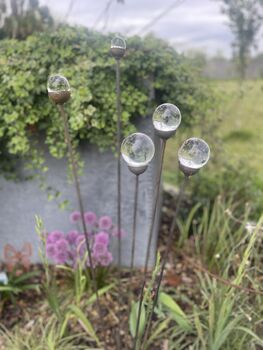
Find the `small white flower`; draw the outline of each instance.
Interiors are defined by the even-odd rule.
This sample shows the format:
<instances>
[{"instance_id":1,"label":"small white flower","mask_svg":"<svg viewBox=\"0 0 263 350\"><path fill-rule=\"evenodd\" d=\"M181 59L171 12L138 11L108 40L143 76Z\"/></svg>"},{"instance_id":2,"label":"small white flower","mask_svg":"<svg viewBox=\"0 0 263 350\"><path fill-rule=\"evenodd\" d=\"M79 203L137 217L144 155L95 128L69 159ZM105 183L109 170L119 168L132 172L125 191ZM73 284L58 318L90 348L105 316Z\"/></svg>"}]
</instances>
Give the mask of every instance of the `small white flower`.
<instances>
[{"instance_id":1,"label":"small white flower","mask_svg":"<svg viewBox=\"0 0 263 350\"><path fill-rule=\"evenodd\" d=\"M8 283L8 278L6 273L4 272L0 272L0 284L7 285Z\"/></svg>"}]
</instances>

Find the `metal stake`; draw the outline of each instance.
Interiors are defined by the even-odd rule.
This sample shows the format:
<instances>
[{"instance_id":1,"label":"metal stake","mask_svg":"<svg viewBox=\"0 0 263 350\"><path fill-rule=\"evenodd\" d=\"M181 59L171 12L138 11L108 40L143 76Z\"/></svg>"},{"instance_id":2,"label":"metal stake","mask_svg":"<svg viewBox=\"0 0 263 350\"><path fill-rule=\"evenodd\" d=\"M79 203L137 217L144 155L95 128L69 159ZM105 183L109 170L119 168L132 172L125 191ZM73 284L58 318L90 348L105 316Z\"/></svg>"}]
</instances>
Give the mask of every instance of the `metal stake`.
<instances>
[{"instance_id":1,"label":"metal stake","mask_svg":"<svg viewBox=\"0 0 263 350\"><path fill-rule=\"evenodd\" d=\"M136 350L139 326L140 326L141 313L143 300L143 294L144 286L146 285L147 273L148 266L150 254L150 250L153 234L153 230L156 214L160 191L160 186L162 174L163 165L165 149L166 147L166 139L160 139L161 141L161 159L159 171L155 189L156 189L155 193L153 209L151 222L150 226L148 243L147 248L146 259L144 269L144 274L142 286L142 293L140 294L139 307L139 308L136 325L136 333L134 343L134 350Z\"/></svg>"},{"instance_id":2,"label":"metal stake","mask_svg":"<svg viewBox=\"0 0 263 350\"><path fill-rule=\"evenodd\" d=\"M118 265L120 271L121 265L121 230L121 101L120 78L120 59L116 59L116 98L117 120L117 174L117 221L118 243Z\"/></svg>"},{"instance_id":3,"label":"metal stake","mask_svg":"<svg viewBox=\"0 0 263 350\"><path fill-rule=\"evenodd\" d=\"M137 216L138 196L139 182L139 175L136 175L135 184L135 190L134 203L133 222L133 230L132 241L131 260L131 265L130 267L131 271L131 275L132 275L134 267L135 250L136 238L136 234Z\"/></svg>"},{"instance_id":4,"label":"metal stake","mask_svg":"<svg viewBox=\"0 0 263 350\"><path fill-rule=\"evenodd\" d=\"M152 326L152 321L155 307L156 307L158 299L160 286L161 284L165 268L168 260L169 254L171 248L173 235L175 229L176 223L177 218L181 203L186 185L189 178L188 176L184 176L184 179L180 188L177 204L176 210L174 214L173 220L169 231L168 240L166 244L166 248L161 268L161 271L157 280L157 285L152 307L147 324L147 327L145 332L143 346L142 344L142 349L144 349L149 334L150 334Z\"/></svg>"},{"instance_id":5,"label":"metal stake","mask_svg":"<svg viewBox=\"0 0 263 350\"><path fill-rule=\"evenodd\" d=\"M156 215L157 207L158 202L160 193L160 186L162 174L164 158L164 156L166 145L166 140L164 139L160 139L161 141L161 158L159 171L155 189L156 189L155 193L153 210L152 215L151 223L149 232L149 236L147 248L146 259L144 269L144 276L146 276L147 272L150 255L150 249L152 241L153 235L153 229Z\"/></svg>"},{"instance_id":6,"label":"metal stake","mask_svg":"<svg viewBox=\"0 0 263 350\"><path fill-rule=\"evenodd\" d=\"M91 278L93 283L96 296L96 300L99 311L101 314L101 309L98 292L95 274L94 268L92 260L91 250L84 216L84 208L82 199L81 195L80 186L77 170L77 163L75 157L70 135L69 130L68 122L67 118L63 104L58 104L58 108L60 112L63 122L64 126L65 138L68 148L68 156L72 167L72 171L76 192L79 208L81 215L81 219L84 233L90 266L91 274Z\"/></svg>"}]
</instances>

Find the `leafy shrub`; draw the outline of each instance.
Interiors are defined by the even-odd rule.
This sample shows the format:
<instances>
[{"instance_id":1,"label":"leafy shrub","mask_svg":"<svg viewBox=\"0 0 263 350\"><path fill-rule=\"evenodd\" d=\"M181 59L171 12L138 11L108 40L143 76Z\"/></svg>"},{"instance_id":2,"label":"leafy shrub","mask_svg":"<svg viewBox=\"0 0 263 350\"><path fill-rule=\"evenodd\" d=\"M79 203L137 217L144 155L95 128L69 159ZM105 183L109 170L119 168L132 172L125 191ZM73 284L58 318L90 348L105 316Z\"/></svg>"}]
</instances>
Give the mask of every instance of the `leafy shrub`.
<instances>
[{"instance_id":1,"label":"leafy shrub","mask_svg":"<svg viewBox=\"0 0 263 350\"><path fill-rule=\"evenodd\" d=\"M66 149L60 118L57 110L47 98L46 85L47 79L50 74L58 72L64 75L69 79L72 89L72 98L67 107L71 132L75 140L86 140L102 148L113 146L116 129L115 88L115 61L109 54L110 37L81 28L63 27L52 33L39 33L29 37L24 41L2 40L0 51L0 78L2 83L0 89L1 104L0 109L0 171L11 174L18 158L24 157L35 168L42 168L43 160L37 147L31 145L39 140L39 135L43 134L50 153L55 157L60 158L64 156ZM176 103L184 115L184 122L189 125L198 119L211 104L210 93L198 77L198 73L184 57L163 41L150 36L143 39L136 37L129 38L127 54L122 64L122 101L123 107L122 122L124 133L129 133L133 128L131 123L135 117L145 116L148 112L148 108L167 101Z\"/></svg>"},{"instance_id":2,"label":"leafy shrub","mask_svg":"<svg viewBox=\"0 0 263 350\"><path fill-rule=\"evenodd\" d=\"M191 197L193 204L200 203L205 205L214 201L214 200L219 194L226 202L230 200L235 203L235 212L238 217L242 213L246 204L249 203L251 209L250 214L250 218L257 220L263 212L263 181L256 177L252 170L246 164L239 164L239 166L235 167L229 164L223 165L215 165L216 170L199 172L201 173L192 179L192 186L191 191L195 194Z\"/></svg>"}]
</instances>

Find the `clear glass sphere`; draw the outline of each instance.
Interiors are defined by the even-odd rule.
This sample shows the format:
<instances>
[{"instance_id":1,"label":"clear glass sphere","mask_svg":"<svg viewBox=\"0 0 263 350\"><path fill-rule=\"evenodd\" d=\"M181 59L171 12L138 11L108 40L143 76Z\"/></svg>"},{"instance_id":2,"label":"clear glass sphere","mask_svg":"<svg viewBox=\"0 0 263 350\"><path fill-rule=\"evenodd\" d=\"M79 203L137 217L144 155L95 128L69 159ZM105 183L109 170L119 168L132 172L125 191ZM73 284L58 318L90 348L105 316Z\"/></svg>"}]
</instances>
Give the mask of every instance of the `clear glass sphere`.
<instances>
[{"instance_id":1,"label":"clear glass sphere","mask_svg":"<svg viewBox=\"0 0 263 350\"><path fill-rule=\"evenodd\" d=\"M130 135L124 139L121 146L121 150L122 156L128 166L133 167L138 167L147 166L152 159L154 155L155 151L155 147L153 142L150 137L145 134L141 133L135 133Z\"/></svg>"},{"instance_id":2,"label":"clear glass sphere","mask_svg":"<svg viewBox=\"0 0 263 350\"><path fill-rule=\"evenodd\" d=\"M175 105L168 103L166 103L161 105L156 108L153 114L153 123L154 127L157 131L166 132L171 132L176 130L179 126L181 122L181 114L179 109Z\"/></svg>"},{"instance_id":3,"label":"clear glass sphere","mask_svg":"<svg viewBox=\"0 0 263 350\"><path fill-rule=\"evenodd\" d=\"M68 101L70 97L70 86L68 81L64 76L57 74L49 77L47 85L47 88L49 96L54 102L58 104L62 104Z\"/></svg>"},{"instance_id":4,"label":"clear glass sphere","mask_svg":"<svg viewBox=\"0 0 263 350\"><path fill-rule=\"evenodd\" d=\"M118 36L116 36L112 39L111 44L111 53L115 58L119 59L124 56L126 49L126 43L124 39Z\"/></svg>"},{"instance_id":5,"label":"clear glass sphere","mask_svg":"<svg viewBox=\"0 0 263 350\"><path fill-rule=\"evenodd\" d=\"M190 169L196 170L201 168L202 167L208 162L210 155L210 149L208 145L204 140L197 138L190 138L185 141L180 148L178 152L179 163L184 167Z\"/></svg>"}]
</instances>

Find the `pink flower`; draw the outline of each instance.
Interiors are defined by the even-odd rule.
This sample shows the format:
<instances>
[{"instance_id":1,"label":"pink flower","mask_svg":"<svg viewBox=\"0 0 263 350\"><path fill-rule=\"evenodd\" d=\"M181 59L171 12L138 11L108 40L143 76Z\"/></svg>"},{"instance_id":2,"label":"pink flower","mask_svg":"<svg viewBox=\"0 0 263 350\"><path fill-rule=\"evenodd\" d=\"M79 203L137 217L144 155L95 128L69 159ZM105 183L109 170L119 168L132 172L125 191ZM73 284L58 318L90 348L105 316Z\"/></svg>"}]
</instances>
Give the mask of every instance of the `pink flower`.
<instances>
[{"instance_id":1,"label":"pink flower","mask_svg":"<svg viewBox=\"0 0 263 350\"><path fill-rule=\"evenodd\" d=\"M99 232L99 233L95 235L95 243L100 243L105 245L106 247L109 243L109 234L105 232Z\"/></svg>"},{"instance_id":2,"label":"pink flower","mask_svg":"<svg viewBox=\"0 0 263 350\"><path fill-rule=\"evenodd\" d=\"M55 231L51 232L48 236L47 240L47 244L51 243L55 243L59 240L64 238L64 233L60 231Z\"/></svg>"},{"instance_id":3,"label":"pink flower","mask_svg":"<svg viewBox=\"0 0 263 350\"><path fill-rule=\"evenodd\" d=\"M95 213L91 211L87 211L89 212L85 212L84 217L86 224L90 225L94 225L97 221L97 217Z\"/></svg>"},{"instance_id":4,"label":"pink flower","mask_svg":"<svg viewBox=\"0 0 263 350\"><path fill-rule=\"evenodd\" d=\"M95 243L93 247L93 252L95 257L97 257L103 255L107 252L107 246L105 244L99 243Z\"/></svg>"},{"instance_id":5,"label":"pink flower","mask_svg":"<svg viewBox=\"0 0 263 350\"><path fill-rule=\"evenodd\" d=\"M56 252L58 253L54 256L54 260L56 264L63 264L67 261L68 257L68 256L67 252Z\"/></svg>"},{"instance_id":6,"label":"pink flower","mask_svg":"<svg viewBox=\"0 0 263 350\"><path fill-rule=\"evenodd\" d=\"M78 236L79 236L79 233L78 232L74 230L75 231L70 231L66 236L66 238L69 244L74 245Z\"/></svg>"},{"instance_id":7,"label":"pink flower","mask_svg":"<svg viewBox=\"0 0 263 350\"><path fill-rule=\"evenodd\" d=\"M67 240L63 238L63 239L58 240L56 243L55 242L57 252L67 252L69 248L69 244Z\"/></svg>"},{"instance_id":8,"label":"pink flower","mask_svg":"<svg viewBox=\"0 0 263 350\"><path fill-rule=\"evenodd\" d=\"M112 219L108 216L102 216L101 218L100 216L99 223L99 228L105 230L109 230L112 226Z\"/></svg>"},{"instance_id":9,"label":"pink flower","mask_svg":"<svg viewBox=\"0 0 263 350\"><path fill-rule=\"evenodd\" d=\"M100 256L98 260L101 265L104 266L108 266L113 260L112 254L109 252L108 251L105 255L101 256Z\"/></svg>"},{"instance_id":10,"label":"pink flower","mask_svg":"<svg viewBox=\"0 0 263 350\"><path fill-rule=\"evenodd\" d=\"M77 222L81 219L81 213L79 211L75 211L71 213L70 216L70 220L72 223L76 223Z\"/></svg>"},{"instance_id":11,"label":"pink flower","mask_svg":"<svg viewBox=\"0 0 263 350\"><path fill-rule=\"evenodd\" d=\"M122 229L118 232L117 228L115 228L112 232L112 236L114 237L118 237L122 238L126 236L126 232L123 230Z\"/></svg>"},{"instance_id":12,"label":"pink flower","mask_svg":"<svg viewBox=\"0 0 263 350\"><path fill-rule=\"evenodd\" d=\"M48 258L54 258L54 257L56 254L56 248L55 244L49 243L46 246L46 254Z\"/></svg>"}]
</instances>

